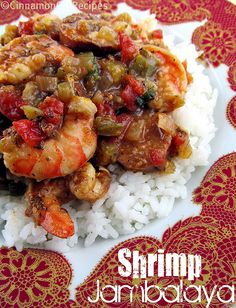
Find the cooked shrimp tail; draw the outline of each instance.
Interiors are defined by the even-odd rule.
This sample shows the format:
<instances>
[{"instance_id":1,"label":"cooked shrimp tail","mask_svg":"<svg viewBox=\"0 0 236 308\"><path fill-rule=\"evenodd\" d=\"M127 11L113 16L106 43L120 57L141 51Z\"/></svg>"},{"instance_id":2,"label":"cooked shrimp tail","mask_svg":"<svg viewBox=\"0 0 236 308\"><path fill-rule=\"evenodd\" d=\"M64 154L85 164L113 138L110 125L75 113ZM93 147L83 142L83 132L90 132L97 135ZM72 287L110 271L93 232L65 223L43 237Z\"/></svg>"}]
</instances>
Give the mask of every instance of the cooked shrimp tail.
<instances>
[{"instance_id":1,"label":"cooked shrimp tail","mask_svg":"<svg viewBox=\"0 0 236 308\"><path fill-rule=\"evenodd\" d=\"M157 96L154 100L150 102L150 107L158 110L162 112L168 112L172 111L177 108L181 107L184 103L184 96L187 90L188 81L187 76L186 70L180 60L175 56L167 49L152 45L145 45L144 48L150 52L154 53L157 57L160 62L160 69L158 79L158 85Z\"/></svg>"},{"instance_id":2,"label":"cooked shrimp tail","mask_svg":"<svg viewBox=\"0 0 236 308\"><path fill-rule=\"evenodd\" d=\"M33 218L36 223L44 228L49 233L61 238L68 238L74 234L74 225L71 218L66 210L60 206L65 203L77 198L77 199L94 202L103 197L104 197L108 190L111 182L111 176L108 170L100 167L97 173L91 163L86 163L84 166L71 175L66 177L43 181L39 183L32 181L27 190L25 197L28 207L26 211L26 215Z\"/></svg>"},{"instance_id":3,"label":"cooked shrimp tail","mask_svg":"<svg viewBox=\"0 0 236 308\"><path fill-rule=\"evenodd\" d=\"M67 211L61 207L62 204L72 199L70 195L65 188L65 179L57 179L46 182L36 183L30 184L26 193L25 196L28 207L26 211L26 215L32 217L37 224L41 226L49 233L58 237L63 238L68 238L74 234L74 225L72 220Z\"/></svg>"},{"instance_id":4,"label":"cooked shrimp tail","mask_svg":"<svg viewBox=\"0 0 236 308\"><path fill-rule=\"evenodd\" d=\"M87 163L72 175L70 176L69 185L70 190L78 199L85 200L90 202L94 202L99 199L105 196L109 188L111 181L111 176L108 170L104 168L100 167L97 173L91 163Z\"/></svg>"}]
</instances>

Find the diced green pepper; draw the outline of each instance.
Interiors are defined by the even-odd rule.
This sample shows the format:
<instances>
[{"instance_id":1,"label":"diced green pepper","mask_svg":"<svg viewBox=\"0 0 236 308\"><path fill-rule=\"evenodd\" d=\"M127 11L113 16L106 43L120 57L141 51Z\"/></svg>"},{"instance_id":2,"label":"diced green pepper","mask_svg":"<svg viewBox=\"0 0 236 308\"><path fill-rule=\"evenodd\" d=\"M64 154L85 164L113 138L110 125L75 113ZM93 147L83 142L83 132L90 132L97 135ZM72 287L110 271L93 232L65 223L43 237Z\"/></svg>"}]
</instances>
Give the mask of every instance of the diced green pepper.
<instances>
[{"instance_id":1,"label":"diced green pepper","mask_svg":"<svg viewBox=\"0 0 236 308\"><path fill-rule=\"evenodd\" d=\"M135 73L140 74L144 71L147 63L146 59L140 54L138 54L135 58L132 64L131 65L130 70L132 74L133 72L131 71L135 71Z\"/></svg>"},{"instance_id":2,"label":"diced green pepper","mask_svg":"<svg viewBox=\"0 0 236 308\"><path fill-rule=\"evenodd\" d=\"M141 49L140 52L141 55L145 57L147 61L146 72L146 76L149 77L153 75L156 71L157 70L160 63L160 61L155 54L152 53L144 49Z\"/></svg>"},{"instance_id":3,"label":"diced green pepper","mask_svg":"<svg viewBox=\"0 0 236 308\"><path fill-rule=\"evenodd\" d=\"M144 49L141 49L140 52L135 58L130 68L131 73L135 73L140 75L143 77L149 77L153 76L156 71L157 71L159 62L158 58L153 54Z\"/></svg>"},{"instance_id":4,"label":"diced green pepper","mask_svg":"<svg viewBox=\"0 0 236 308\"><path fill-rule=\"evenodd\" d=\"M146 101L149 101L155 98L156 93L154 89L149 89L149 90L145 92L142 96L142 99Z\"/></svg>"},{"instance_id":5,"label":"diced green pepper","mask_svg":"<svg viewBox=\"0 0 236 308\"><path fill-rule=\"evenodd\" d=\"M114 83L120 83L123 77L126 73L126 68L123 63L122 63L118 61L112 60L108 60L106 63L106 67L111 76L112 76Z\"/></svg>"},{"instance_id":6,"label":"diced green pepper","mask_svg":"<svg viewBox=\"0 0 236 308\"><path fill-rule=\"evenodd\" d=\"M95 119L95 123L94 124L97 131L99 135L106 136L118 136L122 133L123 129L123 125L114 121L111 117L107 116L99 116Z\"/></svg>"}]
</instances>

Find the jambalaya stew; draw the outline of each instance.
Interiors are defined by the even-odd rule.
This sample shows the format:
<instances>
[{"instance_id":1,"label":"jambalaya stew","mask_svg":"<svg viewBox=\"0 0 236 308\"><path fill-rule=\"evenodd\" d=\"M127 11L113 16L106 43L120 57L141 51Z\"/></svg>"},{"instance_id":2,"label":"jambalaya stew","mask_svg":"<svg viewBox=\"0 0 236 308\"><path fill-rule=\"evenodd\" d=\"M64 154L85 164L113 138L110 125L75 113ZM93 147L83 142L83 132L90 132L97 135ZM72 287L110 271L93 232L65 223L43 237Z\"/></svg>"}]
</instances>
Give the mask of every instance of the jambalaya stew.
<instances>
[{"instance_id":1,"label":"jambalaya stew","mask_svg":"<svg viewBox=\"0 0 236 308\"><path fill-rule=\"evenodd\" d=\"M107 14L98 16L81 13L72 15L62 20L55 16L49 15L36 16L25 22L20 22L18 26L8 25L1 38L0 63L0 150L2 154L0 188L7 189L14 195L25 193L27 205L26 215L30 216L49 233L62 238L66 238L74 234L74 225L67 211L60 206L73 199L85 200L92 203L107 194L111 181L111 175L106 167L111 164L119 163L125 170L149 172L171 173L175 171L173 158L178 157L182 159L189 158L192 152L188 134L183 128L176 125L171 112L184 105L184 96L192 77L187 71L187 62L181 63L164 44L162 30L156 30L148 34L137 24L133 23L130 16L126 13L115 16Z\"/></svg>"}]
</instances>

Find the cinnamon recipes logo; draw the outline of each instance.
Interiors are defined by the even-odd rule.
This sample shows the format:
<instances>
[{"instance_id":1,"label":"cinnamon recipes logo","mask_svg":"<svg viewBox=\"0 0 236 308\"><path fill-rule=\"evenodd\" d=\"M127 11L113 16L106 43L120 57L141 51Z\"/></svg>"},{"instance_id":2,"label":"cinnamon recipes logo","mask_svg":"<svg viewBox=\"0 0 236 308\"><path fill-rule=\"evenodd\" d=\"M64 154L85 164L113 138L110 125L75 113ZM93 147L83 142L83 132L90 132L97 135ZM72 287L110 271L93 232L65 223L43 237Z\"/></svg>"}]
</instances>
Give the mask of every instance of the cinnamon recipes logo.
<instances>
[{"instance_id":1,"label":"cinnamon recipes logo","mask_svg":"<svg viewBox=\"0 0 236 308\"><path fill-rule=\"evenodd\" d=\"M52 10L56 8L57 4L50 2L41 3L39 2L28 2L26 3L15 0L11 1L5 0L0 1L0 8L3 10L20 10L18 11L29 10L35 11L44 10Z\"/></svg>"}]
</instances>

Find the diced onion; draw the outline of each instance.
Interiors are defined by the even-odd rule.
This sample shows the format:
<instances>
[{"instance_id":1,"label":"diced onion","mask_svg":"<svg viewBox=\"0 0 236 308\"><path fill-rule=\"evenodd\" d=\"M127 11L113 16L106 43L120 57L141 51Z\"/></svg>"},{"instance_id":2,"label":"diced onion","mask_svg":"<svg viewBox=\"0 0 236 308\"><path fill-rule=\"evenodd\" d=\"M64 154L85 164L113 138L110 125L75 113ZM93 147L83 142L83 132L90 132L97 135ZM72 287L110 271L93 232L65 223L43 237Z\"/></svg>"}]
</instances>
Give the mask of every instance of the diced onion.
<instances>
[{"instance_id":1,"label":"diced onion","mask_svg":"<svg viewBox=\"0 0 236 308\"><path fill-rule=\"evenodd\" d=\"M145 128L145 121L143 120L139 120L136 122L131 123L126 133L125 138L126 139L130 141L138 141L143 139L143 136Z\"/></svg>"},{"instance_id":2,"label":"diced onion","mask_svg":"<svg viewBox=\"0 0 236 308\"><path fill-rule=\"evenodd\" d=\"M185 159L189 158L192 154L192 148L189 142L186 144L180 145L178 148L178 154L180 158Z\"/></svg>"},{"instance_id":3,"label":"diced onion","mask_svg":"<svg viewBox=\"0 0 236 308\"><path fill-rule=\"evenodd\" d=\"M157 118L157 126L162 129L167 133L172 136L174 136L176 131L176 129L174 121L171 115L164 113L158 113Z\"/></svg>"}]
</instances>

